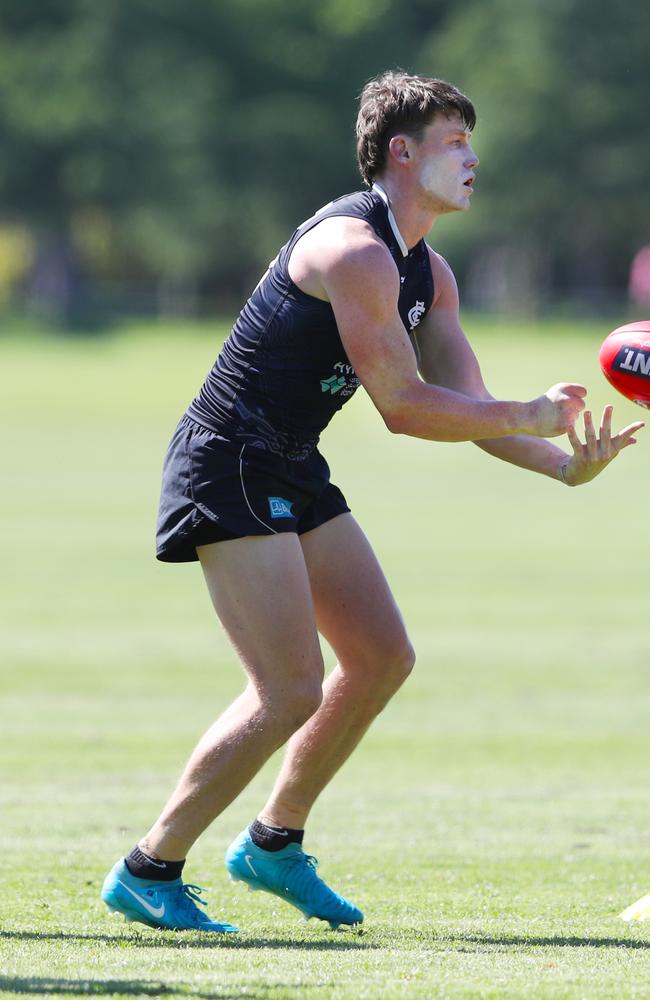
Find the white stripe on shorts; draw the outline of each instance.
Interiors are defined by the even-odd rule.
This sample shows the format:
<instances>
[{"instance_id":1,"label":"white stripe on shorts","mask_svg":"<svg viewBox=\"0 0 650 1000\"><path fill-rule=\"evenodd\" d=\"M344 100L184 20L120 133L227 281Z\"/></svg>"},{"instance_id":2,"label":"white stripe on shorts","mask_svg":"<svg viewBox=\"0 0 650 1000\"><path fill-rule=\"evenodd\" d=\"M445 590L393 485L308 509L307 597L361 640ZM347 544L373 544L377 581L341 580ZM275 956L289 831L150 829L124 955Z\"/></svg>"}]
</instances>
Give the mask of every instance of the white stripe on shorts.
<instances>
[{"instance_id":1,"label":"white stripe on shorts","mask_svg":"<svg viewBox=\"0 0 650 1000\"><path fill-rule=\"evenodd\" d=\"M240 474L240 479L243 495L247 505L251 513L256 520L266 528L275 534L278 532L256 515L248 499L245 488L243 476L243 456L246 445L245 443L242 447L239 458L240 462L239 468Z\"/></svg>"}]
</instances>

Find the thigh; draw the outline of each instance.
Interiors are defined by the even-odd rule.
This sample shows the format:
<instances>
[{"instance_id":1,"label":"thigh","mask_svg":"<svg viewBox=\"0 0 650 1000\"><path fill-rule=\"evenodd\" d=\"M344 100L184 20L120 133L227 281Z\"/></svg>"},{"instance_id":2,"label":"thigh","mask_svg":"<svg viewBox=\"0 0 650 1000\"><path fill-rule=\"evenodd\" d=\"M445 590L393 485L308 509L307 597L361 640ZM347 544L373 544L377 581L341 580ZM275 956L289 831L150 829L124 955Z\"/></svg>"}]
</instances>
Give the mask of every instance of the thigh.
<instances>
[{"instance_id":1,"label":"thigh","mask_svg":"<svg viewBox=\"0 0 650 1000\"><path fill-rule=\"evenodd\" d=\"M400 654L409 643L402 617L379 563L366 536L352 515L345 513L300 536L312 592L318 628L333 648L343 667L367 670Z\"/></svg>"},{"instance_id":2,"label":"thigh","mask_svg":"<svg viewBox=\"0 0 650 1000\"><path fill-rule=\"evenodd\" d=\"M322 680L322 663L310 583L301 546L295 534L286 533L270 536L251 536L198 547L197 551L215 610L253 683L260 691L291 692L291 685L300 685L307 679Z\"/></svg>"}]
</instances>

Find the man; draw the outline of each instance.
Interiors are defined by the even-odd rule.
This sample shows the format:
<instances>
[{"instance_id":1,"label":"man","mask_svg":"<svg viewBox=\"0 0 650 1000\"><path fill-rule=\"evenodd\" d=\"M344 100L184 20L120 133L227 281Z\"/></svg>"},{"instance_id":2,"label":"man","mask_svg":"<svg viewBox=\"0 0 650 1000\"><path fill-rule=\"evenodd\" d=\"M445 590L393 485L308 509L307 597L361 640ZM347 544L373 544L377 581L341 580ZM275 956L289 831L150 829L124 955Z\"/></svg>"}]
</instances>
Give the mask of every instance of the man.
<instances>
[{"instance_id":1,"label":"man","mask_svg":"<svg viewBox=\"0 0 650 1000\"><path fill-rule=\"evenodd\" d=\"M451 84L390 71L365 85L357 125L360 172L370 188L334 201L301 226L282 250L248 300L201 391L178 426L166 457L158 534L158 558L173 562L199 559L217 613L249 677L245 690L202 737L160 818L128 856L115 864L101 892L110 908L151 926L232 932L232 925L213 922L197 906L200 891L181 882L183 862L196 839L243 789L272 753L288 741L285 758L271 795L254 822L228 848L225 865L234 878L270 892L333 926L359 924L364 915L317 877L315 860L301 850L304 826L313 803L409 673L415 659L401 617L376 558L316 448L320 431L362 383L391 432L440 441L473 441L494 456L573 486L589 481L634 440L640 421L611 436L611 407L606 407L599 432L584 411L585 445L573 429L587 392L580 384L560 383L530 402L495 400L486 389L475 357L459 325L457 288L449 265L423 241L439 216L468 209L478 162L470 143L475 117L472 103ZM330 642L339 663L324 682L318 631ZM567 432L574 452L571 456L545 439ZM330 554L344 550L344 565Z\"/></svg>"}]
</instances>

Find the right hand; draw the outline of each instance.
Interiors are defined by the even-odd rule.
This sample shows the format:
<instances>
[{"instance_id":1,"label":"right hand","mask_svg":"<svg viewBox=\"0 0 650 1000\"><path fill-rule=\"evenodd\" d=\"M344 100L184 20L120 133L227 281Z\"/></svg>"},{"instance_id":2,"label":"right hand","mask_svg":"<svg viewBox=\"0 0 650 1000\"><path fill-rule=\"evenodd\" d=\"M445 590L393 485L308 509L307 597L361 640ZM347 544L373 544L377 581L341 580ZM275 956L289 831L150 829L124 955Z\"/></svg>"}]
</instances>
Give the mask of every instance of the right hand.
<instances>
[{"instance_id":1,"label":"right hand","mask_svg":"<svg viewBox=\"0 0 650 1000\"><path fill-rule=\"evenodd\" d=\"M580 384L570 383L560 383L553 386L543 395L531 403L533 419L531 433L537 436L547 438L561 435L574 426L579 414L585 407L584 397L588 394L586 388Z\"/></svg>"}]
</instances>

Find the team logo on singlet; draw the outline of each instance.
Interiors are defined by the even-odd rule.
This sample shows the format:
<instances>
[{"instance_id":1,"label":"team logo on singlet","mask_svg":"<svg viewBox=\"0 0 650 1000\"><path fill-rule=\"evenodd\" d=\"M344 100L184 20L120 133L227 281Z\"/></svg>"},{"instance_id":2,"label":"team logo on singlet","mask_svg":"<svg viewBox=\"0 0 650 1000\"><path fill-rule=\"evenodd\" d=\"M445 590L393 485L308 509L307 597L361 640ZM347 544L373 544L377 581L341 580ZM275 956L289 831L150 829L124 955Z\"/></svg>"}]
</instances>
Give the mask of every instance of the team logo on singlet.
<instances>
[{"instance_id":1,"label":"team logo on singlet","mask_svg":"<svg viewBox=\"0 0 650 1000\"><path fill-rule=\"evenodd\" d=\"M339 362L334 365L335 374L329 377L320 380L321 392L336 395L340 393L343 398L352 395L360 383L352 366L345 363Z\"/></svg>"},{"instance_id":2,"label":"team logo on singlet","mask_svg":"<svg viewBox=\"0 0 650 1000\"><path fill-rule=\"evenodd\" d=\"M423 314L426 310L425 303L418 300L408 313L408 319L410 326L410 332L419 324Z\"/></svg>"}]
</instances>

